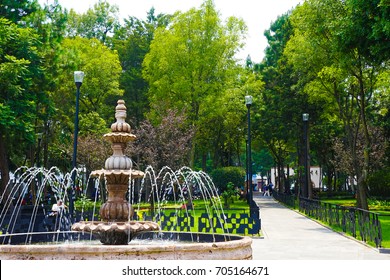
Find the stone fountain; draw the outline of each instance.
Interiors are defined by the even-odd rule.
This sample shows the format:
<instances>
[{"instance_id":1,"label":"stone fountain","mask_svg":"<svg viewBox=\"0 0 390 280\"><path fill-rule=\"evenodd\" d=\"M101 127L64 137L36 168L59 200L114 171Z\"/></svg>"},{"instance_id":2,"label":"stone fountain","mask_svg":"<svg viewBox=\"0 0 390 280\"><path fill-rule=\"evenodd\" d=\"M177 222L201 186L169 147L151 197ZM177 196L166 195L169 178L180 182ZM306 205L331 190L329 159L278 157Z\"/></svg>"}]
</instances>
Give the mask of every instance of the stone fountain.
<instances>
[{"instance_id":1,"label":"stone fountain","mask_svg":"<svg viewBox=\"0 0 390 280\"><path fill-rule=\"evenodd\" d=\"M21 245L0 245L0 259L50 259L55 260L112 259L166 259L209 260L213 259L222 260L252 259L251 238L234 235L185 232L160 231L160 227L157 223L149 221L137 221L132 219L134 212L130 202L125 199L132 180L144 177L144 172L134 169L131 160L124 153L127 143L136 139L135 135L131 134L131 127L126 121L126 108L123 100L119 100L116 109L115 117L116 121L111 127L111 132L103 136L112 143L113 155L106 160L104 169L92 172L91 176L100 179L104 179L109 198L100 208L101 221L80 221L72 225L71 231L63 233L67 234L86 235L97 236L102 244L96 244L91 238L90 243L78 242L66 242L50 244L36 244L32 243ZM0 232L0 240L11 240L13 233L5 234ZM34 235L34 232L24 233L28 237ZM39 232L38 234L46 235L51 233ZM0 221L5 220L0 214ZM0 212L5 214L8 209ZM30 220L36 220L33 216ZM59 233L53 232L53 236Z\"/></svg>"},{"instance_id":2,"label":"stone fountain","mask_svg":"<svg viewBox=\"0 0 390 280\"><path fill-rule=\"evenodd\" d=\"M129 188L129 183L132 179L141 178L145 175L143 172L133 169L132 162L124 153L127 143L136 139L135 135L131 134L131 127L126 121L126 109L124 100L119 100L117 105L115 114L116 122L111 125L111 133L105 134L103 137L112 143L113 155L108 158L105 163L105 169L94 171L91 173L91 177L104 177L108 194L107 202L102 205L99 212L102 221L94 222L88 222L80 221L72 226L73 231L89 232L99 236L101 243L109 245L125 245L138 234L142 232L159 230L159 224L149 221L131 221L134 211L130 203L125 199L126 193Z\"/></svg>"}]
</instances>

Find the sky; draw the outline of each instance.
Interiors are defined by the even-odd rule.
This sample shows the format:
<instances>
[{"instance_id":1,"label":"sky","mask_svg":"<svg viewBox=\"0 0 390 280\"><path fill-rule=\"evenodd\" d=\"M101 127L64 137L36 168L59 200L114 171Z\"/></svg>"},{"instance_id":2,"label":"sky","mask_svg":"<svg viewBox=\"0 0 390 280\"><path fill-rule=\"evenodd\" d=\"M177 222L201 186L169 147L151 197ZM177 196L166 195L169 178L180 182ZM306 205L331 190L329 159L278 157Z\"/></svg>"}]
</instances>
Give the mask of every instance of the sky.
<instances>
[{"instance_id":1,"label":"sky","mask_svg":"<svg viewBox=\"0 0 390 280\"><path fill-rule=\"evenodd\" d=\"M249 54L253 62L261 62L264 56L264 51L267 46L267 41L263 34L265 30L269 29L271 23L277 19L277 17L287 12L304 0L214 0L216 9L220 12L222 19L233 16L243 19L248 27L248 34L246 40L244 49L236 57L244 61ZM112 5L118 5L120 13L120 20L129 16L134 16L140 19L146 19L146 13L154 6L156 14L160 13L171 14L177 11L185 12L194 7L198 9L204 0L106 0ZM79 13L83 13L93 6L99 0L59 0L60 5L69 10L72 8ZM54 0L40 0L39 3L54 2Z\"/></svg>"}]
</instances>

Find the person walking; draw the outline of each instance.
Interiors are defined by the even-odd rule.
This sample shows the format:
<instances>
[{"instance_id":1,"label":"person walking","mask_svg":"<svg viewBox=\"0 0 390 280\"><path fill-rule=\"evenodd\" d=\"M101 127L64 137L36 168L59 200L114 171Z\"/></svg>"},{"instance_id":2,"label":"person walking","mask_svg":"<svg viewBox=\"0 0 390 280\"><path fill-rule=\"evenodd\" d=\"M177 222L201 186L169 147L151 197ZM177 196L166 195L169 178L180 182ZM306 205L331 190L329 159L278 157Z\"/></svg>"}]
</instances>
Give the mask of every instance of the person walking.
<instances>
[{"instance_id":1,"label":"person walking","mask_svg":"<svg viewBox=\"0 0 390 280\"><path fill-rule=\"evenodd\" d=\"M263 196L270 196L269 187L269 185L266 185L264 188L264 192Z\"/></svg>"}]
</instances>

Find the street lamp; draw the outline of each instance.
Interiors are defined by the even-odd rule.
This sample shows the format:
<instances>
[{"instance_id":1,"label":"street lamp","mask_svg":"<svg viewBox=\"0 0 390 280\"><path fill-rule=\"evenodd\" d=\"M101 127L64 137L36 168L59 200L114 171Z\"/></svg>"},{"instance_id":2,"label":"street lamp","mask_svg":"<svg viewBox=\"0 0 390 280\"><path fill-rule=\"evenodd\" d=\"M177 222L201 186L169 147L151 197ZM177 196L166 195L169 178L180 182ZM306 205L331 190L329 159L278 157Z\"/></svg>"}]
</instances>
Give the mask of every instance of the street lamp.
<instances>
[{"instance_id":1,"label":"street lamp","mask_svg":"<svg viewBox=\"0 0 390 280\"><path fill-rule=\"evenodd\" d=\"M304 133L304 186L303 190L302 195L305 199L309 197L309 182L310 174L309 169L309 165L308 138L308 127L309 115L308 113L304 113L302 114Z\"/></svg>"},{"instance_id":2,"label":"street lamp","mask_svg":"<svg viewBox=\"0 0 390 280\"><path fill-rule=\"evenodd\" d=\"M245 97L245 102L247 109L248 132L247 143L247 154L248 178L247 182L249 191L248 201L251 206L253 200L252 179L252 170L251 149L251 137L250 116L250 108L252 104L253 100L253 96L248 95L246 96Z\"/></svg>"},{"instance_id":3,"label":"street lamp","mask_svg":"<svg viewBox=\"0 0 390 280\"><path fill-rule=\"evenodd\" d=\"M76 87L76 110L75 114L74 131L74 144L73 148L72 167L73 168L72 173L73 188L70 188L69 193L69 210L71 215L73 215L73 208L74 210L73 201L73 189L75 188L76 170L75 170L77 166L77 141L78 137L79 111L79 106L80 88L82 84L84 76L84 72L80 71L74 71L74 80Z\"/></svg>"}]
</instances>

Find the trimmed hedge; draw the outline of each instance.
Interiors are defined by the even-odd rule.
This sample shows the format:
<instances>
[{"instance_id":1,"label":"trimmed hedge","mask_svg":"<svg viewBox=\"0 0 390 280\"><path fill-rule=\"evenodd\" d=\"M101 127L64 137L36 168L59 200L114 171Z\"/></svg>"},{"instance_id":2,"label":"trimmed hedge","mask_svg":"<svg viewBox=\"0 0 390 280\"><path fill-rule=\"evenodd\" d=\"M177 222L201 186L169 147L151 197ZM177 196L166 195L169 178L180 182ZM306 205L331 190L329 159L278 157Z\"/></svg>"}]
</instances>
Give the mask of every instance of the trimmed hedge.
<instances>
[{"instance_id":1,"label":"trimmed hedge","mask_svg":"<svg viewBox=\"0 0 390 280\"><path fill-rule=\"evenodd\" d=\"M210 175L215 185L220 191L221 193L225 191L227 187L228 184L231 183L236 187L241 187L245 185L245 170L241 167L222 167L224 168L219 168L212 171Z\"/></svg>"}]
</instances>

